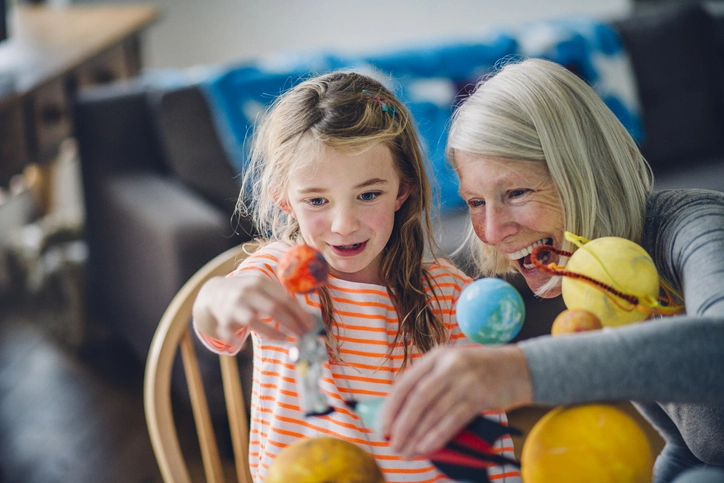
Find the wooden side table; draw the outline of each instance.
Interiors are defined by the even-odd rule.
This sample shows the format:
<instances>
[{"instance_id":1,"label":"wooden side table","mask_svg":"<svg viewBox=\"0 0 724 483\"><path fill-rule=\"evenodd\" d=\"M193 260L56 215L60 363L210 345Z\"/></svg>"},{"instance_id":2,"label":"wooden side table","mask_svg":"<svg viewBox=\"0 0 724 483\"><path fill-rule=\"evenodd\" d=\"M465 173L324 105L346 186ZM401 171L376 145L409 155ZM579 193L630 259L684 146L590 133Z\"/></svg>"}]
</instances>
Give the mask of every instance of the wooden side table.
<instances>
[{"instance_id":1,"label":"wooden side table","mask_svg":"<svg viewBox=\"0 0 724 483\"><path fill-rule=\"evenodd\" d=\"M140 33L158 18L158 8L148 5L113 5L64 6L60 7L18 5L10 13L9 31L11 37L0 45L0 123L0 186L6 186L10 178L30 164L46 167L57 153L60 143L72 135L71 101L78 87L136 76L142 67Z\"/></svg>"}]
</instances>

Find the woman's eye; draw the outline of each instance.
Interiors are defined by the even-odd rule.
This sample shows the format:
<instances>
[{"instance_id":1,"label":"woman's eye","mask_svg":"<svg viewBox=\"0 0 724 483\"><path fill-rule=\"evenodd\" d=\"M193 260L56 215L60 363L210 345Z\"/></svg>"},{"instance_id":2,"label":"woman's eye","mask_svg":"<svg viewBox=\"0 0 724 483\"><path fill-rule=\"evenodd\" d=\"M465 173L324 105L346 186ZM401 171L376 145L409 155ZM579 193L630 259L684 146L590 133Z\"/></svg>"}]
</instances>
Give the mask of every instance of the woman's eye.
<instances>
[{"instance_id":1,"label":"woman's eye","mask_svg":"<svg viewBox=\"0 0 724 483\"><path fill-rule=\"evenodd\" d=\"M515 189L517 190L512 190L510 193L510 197L514 197L513 198L522 196L528 192L528 190L526 189Z\"/></svg>"},{"instance_id":2,"label":"woman's eye","mask_svg":"<svg viewBox=\"0 0 724 483\"><path fill-rule=\"evenodd\" d=\"M375 192L367 192L363 193L358 197L363 201L371 201L378 197L381 193L377 191Z\"/></svg>"},{"instance_id":3,"label":"woman's eye","mask_svg":"<svg viewBox=\"0 0 724 483\"><path fill-rule=\"evenodd\" d=\"M486 203L482 200L469 200L468 202L468 206L472 208L483 206Z\"/></svg>"}]
</instances>

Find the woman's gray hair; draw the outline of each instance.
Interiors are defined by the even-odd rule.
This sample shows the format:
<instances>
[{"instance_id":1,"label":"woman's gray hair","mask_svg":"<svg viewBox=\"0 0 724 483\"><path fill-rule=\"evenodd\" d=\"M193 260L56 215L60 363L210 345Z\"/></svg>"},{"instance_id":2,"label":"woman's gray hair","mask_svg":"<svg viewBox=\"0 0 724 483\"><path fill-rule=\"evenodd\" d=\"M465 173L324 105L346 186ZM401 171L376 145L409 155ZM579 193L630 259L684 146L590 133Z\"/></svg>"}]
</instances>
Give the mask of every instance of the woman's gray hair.
<instances>
[{"instance_id":1,"label":"woman's gray hair","mask_svg":"<svg viewBox=\"0 0 724 483\"><path fill-rule=\"evenodd\" d=\"M546 163L561 201L565 230L589 239L605 236L617 236L640 242L644 223L646 199L652 188L651 170L630 134L589 85L561 65L541 59L528 59L521 62L509 63L492 76L480 81L473 94L455 111L448 137L447 156L453 167L457 168L455 155L460 152L494 158ZM473 246L473 255L482 275L502 274L513 270L512 262L477 239L471 229L468 238ZM562 249L572 251L573 245L565 241Z\"/></svg>"}]
</instances>

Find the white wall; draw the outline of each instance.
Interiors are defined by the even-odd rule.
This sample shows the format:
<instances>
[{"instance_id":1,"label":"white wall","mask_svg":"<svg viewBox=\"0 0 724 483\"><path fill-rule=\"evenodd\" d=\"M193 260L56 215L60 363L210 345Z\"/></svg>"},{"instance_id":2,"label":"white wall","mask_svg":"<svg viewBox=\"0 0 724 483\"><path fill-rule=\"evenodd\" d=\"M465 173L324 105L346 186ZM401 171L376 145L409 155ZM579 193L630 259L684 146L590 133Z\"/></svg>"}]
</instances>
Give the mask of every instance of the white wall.
<instances>
[{"instance_id":1,"label":"white wall","mask_svg":"<svg viewBox=\"0 0 724 483\"><path fill-rule=\"evenodd\" d=\"M368 51L376 48L412 45L416 42L426 42L438 38L469 35L482 28L579 13L596 15L605 18L614 18L628 14L633 0L327 0L155 0L148 2L159 5L163 16L145 35L145 60L148 67L161 68L232 62L249 59L265 53L281 51L321 49L346 52Z\"/></svg>"}]
</instances>

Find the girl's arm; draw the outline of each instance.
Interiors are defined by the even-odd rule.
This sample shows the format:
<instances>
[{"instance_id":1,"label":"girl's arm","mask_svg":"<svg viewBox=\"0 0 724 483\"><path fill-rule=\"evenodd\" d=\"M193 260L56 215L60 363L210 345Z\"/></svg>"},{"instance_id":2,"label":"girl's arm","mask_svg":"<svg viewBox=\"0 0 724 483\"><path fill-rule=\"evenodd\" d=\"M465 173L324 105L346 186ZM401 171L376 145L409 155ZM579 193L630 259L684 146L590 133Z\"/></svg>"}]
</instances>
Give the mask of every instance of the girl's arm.
<instances>
[{"instance_id":1,"label":"girl's arm","mask_svg":"<svg viewBox=\"0 0 724 483\"><path fill-rule=\"evenodd\" d=\"M203 285L193 307L193 319L197 330L207 336L228 344L245 339L249 331L254 331L272 338L282 340L286 339L287 335L300 336L313 327L312 316L302 309L296 299L291 296L277 283L265 277L241 274L236 276L212 278ZM279 323L278 329L261 320L270 317Z\"/></svg>"},{"instance_id":2,"label":"girl's arm","mask_svg":"<svg viewBox=\"0 0 724 483\"><path fill-rule=\"evenodd\" d=\"M193 307L193 322L196 330L207 347L218 352L236 353L241 349L250 331L275 339L283 340L290 336L299 337L315 326L310 314L305 311L293 297L276 282L266 277L242 272L233 276L212 278L203 285ZM269 318L274 319L278 324L267 323Z\"/></svg>"},{"instance_id":3,"label":"girl's arm","mask_svg":"<svg viewBox=\"0 0 724 483\"><path fill-rule=\"evenodd\" d=\"M277 243L272 243L264 246L243 260L239 267L229 276L212 278L203 285L195 301L192 312L194 327L199 337L208 348L216 352L235 354L241 349L249 333L253 331L260 335L283 341L290 336L299 337L314 326L312 316L301 308L296 298L282 287L276 275L276 267L280 258L288 247Z\"/></svg>"}]
</instances>

